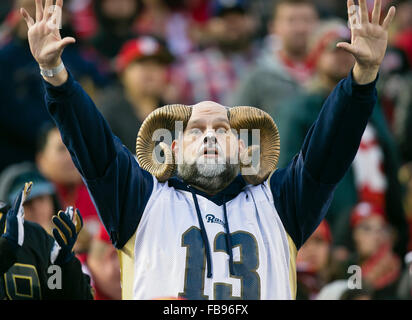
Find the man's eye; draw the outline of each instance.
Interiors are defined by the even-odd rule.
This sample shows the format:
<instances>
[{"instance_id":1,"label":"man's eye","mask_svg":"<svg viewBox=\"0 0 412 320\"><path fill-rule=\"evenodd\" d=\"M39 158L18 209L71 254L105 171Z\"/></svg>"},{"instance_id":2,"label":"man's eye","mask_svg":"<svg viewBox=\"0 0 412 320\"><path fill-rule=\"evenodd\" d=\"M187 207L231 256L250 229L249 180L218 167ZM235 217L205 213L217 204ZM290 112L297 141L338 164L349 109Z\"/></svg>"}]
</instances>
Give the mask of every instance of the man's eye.
<instances>
[{"instance_id":1,"label":"man's eye","mask_svg":"<svg viewBox=\"0 0 412 320\"><path fill-rule=\"evenodd\" d=\"M197 128L194 128L190 130L190 133L193 135L197 135L201 134L201 130Z\"/></svg>"},{"instance_id":2,"label":"man's eye","mask_svg":"<svg viewBox=\"0 0 412 320\"><path fill-rule=\"evenodd\" d=\"M227 129L223 127L219 128L216 130L217 135L218 134L226 134L227 133Z\"/></svg>"}]
</instances>

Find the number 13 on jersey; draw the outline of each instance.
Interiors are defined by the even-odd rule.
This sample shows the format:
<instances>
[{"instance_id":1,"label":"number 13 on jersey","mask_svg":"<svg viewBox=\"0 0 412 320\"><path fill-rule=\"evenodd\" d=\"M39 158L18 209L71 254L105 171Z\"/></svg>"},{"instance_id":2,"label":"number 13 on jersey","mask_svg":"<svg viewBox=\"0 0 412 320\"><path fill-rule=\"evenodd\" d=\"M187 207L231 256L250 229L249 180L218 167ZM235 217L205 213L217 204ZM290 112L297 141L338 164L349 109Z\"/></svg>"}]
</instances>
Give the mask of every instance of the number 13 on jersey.
<instances>
[{"instance_id":1,"label":"number 13 on jersey","mask_svg":"<svg viewBox=\"0 0 412 320\"><path fill-rule=\"evenodd\" d=\"M256 271L259 266L259 262L257 242L253 235L244 231L239 231L231 234L232 249L239 246L240 254L240 261L234 261L234 273L231 277L240 280L241 290L240 297L233 296L232 285L227 283L214 283L214 298L218 300L227 300L238 299L255 300L260 299L260 277ZM187 299L199 300L210 299L204 292L204 288L206 261L206 255L200 229L196 227L190 227L182 236L182 246L187 248L186 266L184 289L183 293L179 293L179 297ZM226 234L221 232L216 235L214 242L214 252L219 252L226 253L227 251L225 238Z\"/></svg>"}]
</instances>

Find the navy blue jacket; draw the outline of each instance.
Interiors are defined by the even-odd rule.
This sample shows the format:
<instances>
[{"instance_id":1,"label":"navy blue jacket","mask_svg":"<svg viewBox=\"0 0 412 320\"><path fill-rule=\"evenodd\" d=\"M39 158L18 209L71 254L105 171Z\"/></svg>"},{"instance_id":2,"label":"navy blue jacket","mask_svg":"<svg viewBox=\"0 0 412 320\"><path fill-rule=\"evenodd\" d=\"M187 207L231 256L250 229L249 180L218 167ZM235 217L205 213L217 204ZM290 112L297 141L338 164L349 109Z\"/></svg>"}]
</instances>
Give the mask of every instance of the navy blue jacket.
<instances>
[{"instance_id":1,"label":"navy blue jacket","mask_svg":"<svg viewBox=\"0 0 412 320\"><path fill-rule=\"evenodd\" d=\"M341 81L326 100L318 118L309 131L300 152L289 164L286 168L275 170L270 179L270 185L274 198L275 205L286 230L293 240L298 249L314 231L324 217L331 201L335 187L348 169L356 154L363 133L376 101L375 81L366 85L357 85L350 74L347 78ZM133 155L111 131L107 123L90 98L70 74L67 82L58 87L54 87L45 81L47 109L60 130L63 141L67 147L88 188L101 219L109 233L113 244L121 249L135 232L153 188L153 179L150 173L140 168ZM218 204L232 199L243 190L245 183L240 175L226 189L211 197L197 192ZM176 178L171 178L168 183L177 188L186 188L185 183Z\"/></svg>"}]
</instances>

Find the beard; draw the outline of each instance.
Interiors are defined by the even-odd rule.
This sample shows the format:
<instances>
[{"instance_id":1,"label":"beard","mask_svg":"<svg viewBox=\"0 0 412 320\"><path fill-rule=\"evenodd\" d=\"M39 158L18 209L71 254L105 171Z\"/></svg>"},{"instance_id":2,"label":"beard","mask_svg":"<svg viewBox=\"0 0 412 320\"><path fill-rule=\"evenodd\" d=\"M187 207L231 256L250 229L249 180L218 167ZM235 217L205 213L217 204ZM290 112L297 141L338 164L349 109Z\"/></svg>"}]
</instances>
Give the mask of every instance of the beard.
<instances>
[{"instance_id":1,"label":"beard","mask_svg":"<svg viewBox=\"0 0 412 320\"><path fill-rule=\"evenodd\" d=\"M191 185L196 186L210 193L214 194L222 190L231 183L240 172L240 168L239 164L221 163L213 163L206 161L197 161L193 163L182 162L184 163L177 165L177 174L182 180Z\"/></svg>"}]
</instances>

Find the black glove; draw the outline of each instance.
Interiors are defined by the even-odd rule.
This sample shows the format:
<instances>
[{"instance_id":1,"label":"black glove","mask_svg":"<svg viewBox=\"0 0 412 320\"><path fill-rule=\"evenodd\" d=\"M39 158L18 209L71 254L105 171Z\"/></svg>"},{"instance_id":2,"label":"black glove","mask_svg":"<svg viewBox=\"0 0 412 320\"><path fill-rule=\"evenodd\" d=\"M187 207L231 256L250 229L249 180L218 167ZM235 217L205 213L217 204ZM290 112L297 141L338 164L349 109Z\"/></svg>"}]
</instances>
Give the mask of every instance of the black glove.
<instances>
[{"instance_id":1,"label":"black glove","mask_svg":"<svg viewBox=\"0 0 412 320\"><path fill-rule=\"evenodd\" d=\"M52 221L55 226L52 231L55 241L55 245L51 253L51 262L60 265L66 264L68 262L74 257L73 247L77 239L79 233L83 226L83 220L78 209L74 210L73 207L67 207L65 212L59 211L57 215L52 218Z\"/></svg>"},{"instance_id":2,"label":"black glove","mask_svg":"<svg viewBox=\"0 0 412 320\"><path fill-rule=\"evenodd\" d=\"M15 249L22 246L24 241L24 211L23 204L30 192L32 186L32 182L26 183L25 184L21 191L18 195L12 207L8 211L6 218L5 231L2 237L8 240L12 244Z\"/></svg>"}]
</instances>

